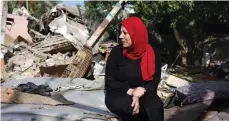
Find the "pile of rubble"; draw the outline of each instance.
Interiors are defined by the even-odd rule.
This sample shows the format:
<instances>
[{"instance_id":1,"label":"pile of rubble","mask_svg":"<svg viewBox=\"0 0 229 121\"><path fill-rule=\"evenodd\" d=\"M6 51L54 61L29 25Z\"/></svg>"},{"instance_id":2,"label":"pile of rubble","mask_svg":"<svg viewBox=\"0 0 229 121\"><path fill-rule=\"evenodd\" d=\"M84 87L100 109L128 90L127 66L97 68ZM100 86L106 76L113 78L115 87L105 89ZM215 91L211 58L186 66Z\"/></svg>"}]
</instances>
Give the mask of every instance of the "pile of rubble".
<instances>
[{"instance_id":1,"label":"pile of rubble","mask_svg":"<svg viewBox=\"0 0 229 121\"><path fill-rule=\"evenodd\" d=\"M212 76L213 72L211 68L202 68L204 69L196 68L181 67L177 66L172 69L168 69L166 63L162 68L161 82L158 87L158 94L164 103L165 113L165 121L176 121L180 120L191 121L228 121L229 117L228 113L229 102L228 104L229 98L229 88L228 90L229 83L228 79L223 77L228 74L227 72L228 66L225 65L228 63L227 61L217 68L218 71L214 71L214 74L217 74L219 70L224 70L224 75L220 77ZM190 117L188 119L185 117Z\"/></svg>"},{"instance_id":2,"label":"pile of rubble","mask_svg":"<svg viewBox=\"0 0 229 121\"><path fill-rule=\"evenodd\" d=\"M52 37L40 43L35 43L38 44L34 46L30 46L28 45L23 43L17 44L15 48L13 49L15 50L13 54L15 54L8 61L6 70L10 78L30 77L36 75L40 72L39 67L53 66L60 65L70 64L73 59L76 52L69 42L63 37L59 37L59 42L58 40L56 44L55 41L57 37ZM67 51L63 48L72 49L72 51ZM58 53L58 50L62 50L60 51ZM62 53L60 52L63 51Z\"/></svg>"},{"instance_id":3,"label":"pile of rubble","mask_svg":"<svg viewBox=\"0 0 229 121\"><path fill-rule=\"evenodd\" d=\"M2 95L5 97L2 103L15 103L11 96L15 93L19 94L17 103L28 104L43 104L54 105L58 108L70 108L66 106L58 107L57 104L69 104L74 105L69 100L77 104L73 106L84 108L84 105L94 108L89 111L96 110L100 113L94 117L102 116L106 118L105 114L103 115L96 108L101 108L107 111L104 102L104 72L106 61L112 48L118 44L112 40L104 43L99 43L99 47L96 51L101 52L100 56L94 55L93 59L94 69L92 73L94 77L93 81L83 78L51 78L46 76L52 76L59 77L66 67L73 62L79 49L77 45L84 45L89 36L88 28L82 15L84 11L77 7L67 7L62 4L59 4L42 16L40 20L35 19L28 14L25 15L29 18L28 27L28 32L32 38L32 40L27 40L22 36L18 36L14 43L12 44L2 46L1 51L4 56L4 61L6 65L5 71L2 71L4 80L10 80L3 84ZM219 66L215 64L211 64L211 71L207 74L202 73L199 68L192 75L185 74L189 72L177 66L178 70L167 69L167 64L162 67L161 81L158 87L158 95L164 101L165 115L165 121L178 121L182 120L189 121L196 121L198 118L201 121L224 121L220 119L227 119L229 116L223 112L228 112L229 102L229 82L221 79L228 79L229 75L229 60ZM30 93L30 87L34 87L36 93L34 95L25 93L21 91L10 89L16 85L29 88L28 89ZM207 111L210 107L214 107L214 101L224 99L228 101L224 103L226 107L219 109L214 109L213 112ZM36 95L44 92L44 88L50 87L53 92L51 97L45 97ZM87 114L81 111L74 115L77 115ZM67 118L81 118L76 116L67 116ZM52 112L59 114L58 110L52 110ZM55 97L57 92L60 97ZM46 109L49 110L54 107L50 107ZM95 101L95 103L91 103L91 100ZM82 107L78 105L82 103ZM32 107L34 105L27 105ZM84 92L83 90L88 90Z\"/></svg>"},{"instance_id":4,"label":"pile of rubble","mask_svg":"<svg viewBox=\"0 0 229 121\"><path fill-rule=\"evenodd\" d=\"M52 66L67 65L71 63L75 56L78 48L76 48L72 45L72 41L77 42L78 45L83 45L89 37L89 33L85 21L83 17L84 10L76 6L66 6L62 4L59 4L43 15L40 20L34 19L28 14L25 15L29 19L27 27L28 27L28 34L32 37L32 41L26 39L19 35L15 41L7 46L2 46L2 52L4 56L6 66L5 70L9 79L15 79L39 76L40 72L40 67L47 67ZM14 24L20 24L19 22ZM21 28L16 28L19 30Z\"/></svg>"}]
</instances>

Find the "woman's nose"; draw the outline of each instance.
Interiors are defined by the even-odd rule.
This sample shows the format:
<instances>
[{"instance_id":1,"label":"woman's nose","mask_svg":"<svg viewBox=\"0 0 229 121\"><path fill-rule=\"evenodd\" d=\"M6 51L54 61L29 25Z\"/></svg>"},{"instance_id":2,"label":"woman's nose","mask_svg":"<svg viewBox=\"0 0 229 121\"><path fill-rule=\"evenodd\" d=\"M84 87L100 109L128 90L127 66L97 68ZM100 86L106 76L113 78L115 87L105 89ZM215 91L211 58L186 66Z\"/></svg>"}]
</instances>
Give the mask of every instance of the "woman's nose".
<instances>
[{"instance_id":1,"label":"woman's nose","mask_svg":"<svg viewBox=\"0 0 229 121\"><path fill-rule=\"evenodd\" d=\"M119 37L121 40L123 37L123 33L121 33Z\"/></svg>"}]
</instances>

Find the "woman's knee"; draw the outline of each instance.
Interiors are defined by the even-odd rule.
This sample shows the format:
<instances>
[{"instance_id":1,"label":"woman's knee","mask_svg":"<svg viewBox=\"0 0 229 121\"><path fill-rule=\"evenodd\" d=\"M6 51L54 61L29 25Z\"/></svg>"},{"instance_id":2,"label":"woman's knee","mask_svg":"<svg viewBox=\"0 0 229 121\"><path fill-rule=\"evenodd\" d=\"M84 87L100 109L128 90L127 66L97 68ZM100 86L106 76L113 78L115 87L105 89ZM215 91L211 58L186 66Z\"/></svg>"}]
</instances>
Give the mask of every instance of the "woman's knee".
<instances>
[{"instance_id":1,"label":"woman's knee","mask_svg":"<svg viewBox=\"0 0 229 121\"><path fill-rule=\"evenodd\" d=\"M149 94L145 95L141 101L142 104L143 102L144 107L150 107L159 108L163 108L163 103L159 97L156 95Z\"/></svg>"},{"instance_id":2,"label":"woman's knee","mask_svg":"<svg viewBox=\"0 0 229 121\"><path fill-rule=\"evenodd\" d=\"M122 102L109 101L105 100L106 107L110 110L108 111L110 111L115 114L119 116L123 115L125 116L128 115L126 116L131 115L132 115L132 109L131 104L127 105L129 104L119 104Z\"/></svg>"},{"instance_id":3,"label":"woman's knee","mask_svg":"<svg viewBox=\"0 0 229 121\"><path fill-rule=\"evenodd\" d=\"M160 121L164 121L164 108L160 107L162 108L147 108L146 110L149 120L150 121L155 121L153 120Z\"/></svg>"}]
</instances>

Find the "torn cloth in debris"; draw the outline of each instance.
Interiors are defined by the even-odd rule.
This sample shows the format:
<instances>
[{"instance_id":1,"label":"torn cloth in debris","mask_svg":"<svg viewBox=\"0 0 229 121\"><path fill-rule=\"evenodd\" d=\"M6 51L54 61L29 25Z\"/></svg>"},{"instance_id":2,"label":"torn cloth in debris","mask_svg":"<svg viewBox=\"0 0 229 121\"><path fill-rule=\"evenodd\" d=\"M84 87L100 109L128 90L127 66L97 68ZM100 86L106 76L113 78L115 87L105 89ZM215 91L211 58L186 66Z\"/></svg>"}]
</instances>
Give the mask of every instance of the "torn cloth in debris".
<instances>
[{"instance_id":1,"label":"torn cloth in debris","mask_svg":"<svg viewBox=\"0 0 229 121\"><path fill-rule=\"evenodd\" d=\"M17 88L16 89L21 92L24 92L34 94L38 94L44 96L51 96L51 93L50 92L54 91L47 85L35 85L34 83L30 82L29 82L25 84L19 84Z\"/></svg>"}]
</instances>

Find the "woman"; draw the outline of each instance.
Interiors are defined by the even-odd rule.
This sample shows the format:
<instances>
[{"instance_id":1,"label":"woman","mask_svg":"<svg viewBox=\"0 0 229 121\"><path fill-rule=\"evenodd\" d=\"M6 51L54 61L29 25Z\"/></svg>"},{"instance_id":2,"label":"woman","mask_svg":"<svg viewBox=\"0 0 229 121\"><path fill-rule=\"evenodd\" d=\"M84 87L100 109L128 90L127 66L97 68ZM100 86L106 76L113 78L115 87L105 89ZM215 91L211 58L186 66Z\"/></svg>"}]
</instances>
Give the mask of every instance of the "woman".
<instances>
[{"instance_id":1,"label":"woman","mask_svg":"<svg viewBox=\"0 0 229 121\"><path fill-rule=\"evenodd\" d=\"M121 22L122 25L120 37L122 44L117 46L113 48L108 58L106 67L105 84L106 95L105 96L105 102L108 109L115 114L121 117L122 121L164 121L164 113L163 104L157 94L157 87L159 83L161 71L160 56L157 50L152 48L148 43L148 33L146 28L143 22L137 17L130 17Z\"/></svg>"}]
</instances>

